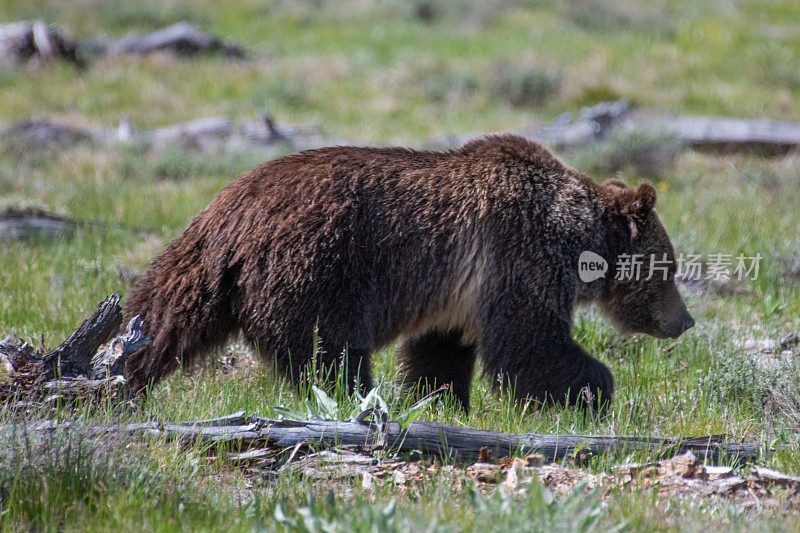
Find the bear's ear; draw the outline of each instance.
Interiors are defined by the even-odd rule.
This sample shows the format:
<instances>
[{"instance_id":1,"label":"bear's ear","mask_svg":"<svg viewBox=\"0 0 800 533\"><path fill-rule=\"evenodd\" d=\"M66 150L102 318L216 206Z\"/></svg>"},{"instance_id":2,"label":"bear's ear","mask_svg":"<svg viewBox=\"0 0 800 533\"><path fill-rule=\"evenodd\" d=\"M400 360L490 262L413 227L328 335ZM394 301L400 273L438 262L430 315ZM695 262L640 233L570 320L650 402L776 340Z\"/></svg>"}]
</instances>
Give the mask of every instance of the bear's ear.
<instances>
[{"instance_id":1,"label":"bear's ear","mask_svg":"<svg viewBox=\"0 0 800 533\"><path fill-rule=\"evenodd\" d=\"M638 210L644 215L648 214L655 206L657 195L655 188L649 183L644 183L640 184L636 191L637 198L634 200L634 204L637 204Z\"/></svg>"},{"instance_id":2,"label":"bear's ear","mask_svg":"<svg viewBox=\"0 0 800 533\"><path fill-rule=\"evenodd\" d=\"M643 221L655 206L657 196L654 187L648 183L642 183L636 188L623 188L619 186L625 184L618 180L610 180L603 185L613 194L612 208L615 212L627 219L629 226L631 238L635 238L638 233L637 228L639 223Z\"/></svg>"}]
</instances>

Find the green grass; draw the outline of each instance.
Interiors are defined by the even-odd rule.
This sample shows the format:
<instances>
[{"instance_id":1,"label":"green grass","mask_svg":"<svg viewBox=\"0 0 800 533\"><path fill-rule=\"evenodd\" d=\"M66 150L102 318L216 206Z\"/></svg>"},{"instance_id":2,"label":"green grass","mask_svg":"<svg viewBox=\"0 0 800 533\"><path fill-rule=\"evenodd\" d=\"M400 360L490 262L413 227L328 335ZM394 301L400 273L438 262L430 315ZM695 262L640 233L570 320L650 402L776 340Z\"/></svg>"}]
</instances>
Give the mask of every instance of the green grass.
<instances>
[{"instance_id":1,"label":"green grass","mask_svg":"<svg viewBox=\"0 0 800 533\"><path fill-rule=\"evenodd\" d=\"M625 2L614 7L591 0L431 1L433 17L420 19L411 3L385 0L376 3L279 1L187 2L8 0L0 4L0 20L43 18L80 37L148 30L186 18L253 51L247 60L231 63L212 55L182 61L165 56L97 59L84 72L65 65L0 70L0 123L37 115L113 126L128 115L137 128L150 128L213 114L251 119L268 110L279 122L315 123L333 137L419 145L440 134L513 129L608 99L622 98L666 112L800 120L799 40L796 30L800 7L796 2L759 0L708 4L681 0ZM763 463L790 473L800 474L796 415L769 402L772 390L800 391L795 372L758 370L736 341L744 337L779 338L800 328L799 158L685 153L672 163L641 168L636 158L658 134L652 133L563 157L600 181L618 175L636 184L645 170L660 192L657 207L679 253L762 253L760 278L730 293L715 289L686 299L698 325L676 342L619 336L604 318L584 309L575 316L576 340L611 367L619 390L606 417L587 417L571 408L526 409L483 377L473 381L473 410L466 416L447 402L426 407L422 419L503 431L671 435L727 434L732 439L789 446ZM267 480L219 461L207 461L202 447L110 442L91 452L88 439L64 436L53 442L29 443L23 434L0 444L0 524L6 529L320 529L324 523L341 530L536 530L626 527L635 530L798 528L797 515L767 508L747 511L725 502L661 500L648 491L579 494L554 499L536 483L523 496L478 496L463 476L441 472L410 492L381 483L371 495L356 481L317 483L288 472ZM105 222L105 229L81 229L66 238L3 242L0 257L0 336L13 335L52 346L62 341L106 294L127 291L131 272L139 272L230 180L261 161L262 153L202 154L172 149L152 154L136 146L27 151L0 144L0 204L45 206L56 213ZM133 413L118 405L87 406L78 414L86 420L183 420L217 416L240 409L263 416L275 416L274 405L303 410L310 386L297 391L264 365L249 364L241 346L227 347L241 362L228 373L218 361L168 379ZM394 416L410 406L397 387L394 346L373 357L374 374ZM356 406L339 388L330 392L346 414ZM603 458L589 468L603 471L624 458Z\"/></svg>"}]
</instances>

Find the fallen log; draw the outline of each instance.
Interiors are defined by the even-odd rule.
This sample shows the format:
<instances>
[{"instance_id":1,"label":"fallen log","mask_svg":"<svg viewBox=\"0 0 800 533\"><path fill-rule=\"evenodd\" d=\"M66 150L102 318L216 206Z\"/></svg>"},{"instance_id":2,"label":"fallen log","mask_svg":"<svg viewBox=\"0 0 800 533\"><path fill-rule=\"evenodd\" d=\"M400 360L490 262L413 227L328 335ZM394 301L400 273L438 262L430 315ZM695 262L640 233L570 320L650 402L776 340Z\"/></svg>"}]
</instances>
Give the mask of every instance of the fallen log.
<instances>
[{"instance_id":1,"label":"fallen log","mask_svg":"<svg viewBox=\"0 0 800 533\"><path fill-rule=\"evenodd\" d=\"M98 52L112 55L125 54L143 55L158 52L169 52L179 56L189 56L204 52L208 53L219 52L228 58L239 59L246 57L246 51L238 45L223 40L202 30L187 22L180 22L175 24L146 34L132 33L120 39L97 40L93 42L94 47Z\"/></svg>"},{"instance_id":2,"label":"fallen log","mask_svg":"<svg viewBox=\"0 0 800 533\"><path fill-rule=\"evenodd\" d=\"M53 214L40 209L19 208L11 207L0 212L0 240L13 239L22 239L34 237L52 237L69 235L79 228L100 228L104 225L99 221L78 220Z\"/></svg>"},{"instance_id":3,"label":"fallen log","mask_svg":"<svg viewBox=\"0 0 800 533\"><path fill-rule=\"evenodd\" d=\"M264 114L259 121L235 121L225 117L208 117L148 130L135 130L128 119L124 119L118 127L85 127L39 118L17 121L0 133L4 142L20 151L50 147L55 148L68 148L80 143L86 143L98 146L115 145L134 141L156 151L172 146L209 153L220 150L237 151L258 148L273 147L291 151L298 151L338 144L366 144L356 142L324 137L315 126L307 125L278 125L271 116Z\"/></svg>"},{"instance_id":4,"label":"fallen log","mask_svg":"<svg viewBox=\"0 0 800 533\"><path fill-rule=\"evenodd\" d=\"M50 214L40 210L23 210L10 208L0 214L0 239L22 239L32 237L51 237L68 233L74 230L74 224L66 218Z\"/></svg>"},{"instance_id":5,"label":"fallen log","mask_svg":"<svg viewBox=\"0 0 800 533\"><path fill-rule=\"evenodd\" d=\"M577 118L567 112L551 123L539 124L517 130L512 132L548 145L557 150L570 150L603 141L611 131L620 129L630 131L658 131L673 137L685 146L700 149L718 150L727 152L741 150L750 151L757 150L767 154L779 154L800 147L800 122L785 122L773 120L693 116L659 116L650 111L631 111L627 101L601 103L593 107L583 109ZM445 136L428 143L429 147L454 148L484 135L484 133Z\"/></svg>"},{"instance_id":6,"label":"fallen log","mask_svg":"<svg viewBox=\"0 0 800 533\"><path fill-rule=\"evenodd\" d=\"M49 120L41 118L33 118L31 119L18 121L14 123L2 133L3 141L20 150L28 150L49 147L57 148L61 147L68 148L80 143L98 143L103 141L106 135L101 129L93 129Z\"/></svg>"},{"instance_id":7,"label":"fallen log","mask_svg":"<svg viewBox=\"0 0 800 533\"><path fill-rule=\"evenodd\" d=\"M298 421L245 416L243 411L223 418L205 421L176 423L148 423L95 426L67 422L47 421L26 425L29 432L49 432L80 427L82 431L92 434L122 433L132 435L138 434L191 443L199 441L227 444L236 450L252 447L256 449L290 449L300 445L316 448L356 447L367 450L378 449L402 453L419 453L428 456L468 461L492 454L496 458L540 454L549 462L579 455L582 462L593 456L608 454L622 455L637 452L647 452L658 458L667 458L690 452L709 464L752 463L764 450L760 445L724 442L721 436L677 437L562 435L523 433L508 433L460 427L433 422L415 421L404 427L396 422L373 423L368 420L369 411L352 420L314 420ZM11 425L0 427L0 433L14 429Z\"/></svg>"},{"instance_id":8,"label":"fallen log","mask_svg":"<svg viewBox=\"0 0 800 533\"><path fill-rule=\"evenodd\" d=\"M758 150L770 153L781 153L797 148L800 143L800 122L784 122L773 120L683 116L685 117L652 117L652 127L675 133L683 141L690 146L697 148L730 151L745 149Z\"/></svg>"},{"instance_id":9,"label":"fallen log","mask_svg":"<svg viewBox=\"0 0 800 533\"><path fill-rule=\"evenodd\" d=\"M313 445L333 446L350 445L372 446L377 445L402 452L419 451L426 455L471 460L477 459L482 449L487 449L497 457L518 455L539 454L552 461L557 461L579 452L591 456L609 453L652 452L658 457L669 457L690 451L710 462L753 461L763 449L758 445L723 442L719 436L693 437L648 437L538 434L524 433L509 433L460 427L432 422L416 421L403 428L398 422L389 422L382 428L356 421L309 420L303 423L258 419L263 426L260 432L270 445L285 448L304 442Z\"/></svg>"},{"instance_id":10,"label":"fallen log","mask_svg":"<svg viewBox=\"0 0 800 533\"><path fill-rule=\"evenodd\" d=\"M11 66L26 64L44 64L57 59L70 62L80 67L85 65L85 58L92 56L129 54L136 55L144 55L159 52L168 52L180 57L191 56L201 53L219 53L229 59L240 59L246 57L247 53L243 47L212 35L187 22L182 22L145 34L131 33L119 39L107 38L86 39L78 41L71 38L62 30L40 20L16 22L0 25L0 65Z\"/></svg>"}]
</instances>

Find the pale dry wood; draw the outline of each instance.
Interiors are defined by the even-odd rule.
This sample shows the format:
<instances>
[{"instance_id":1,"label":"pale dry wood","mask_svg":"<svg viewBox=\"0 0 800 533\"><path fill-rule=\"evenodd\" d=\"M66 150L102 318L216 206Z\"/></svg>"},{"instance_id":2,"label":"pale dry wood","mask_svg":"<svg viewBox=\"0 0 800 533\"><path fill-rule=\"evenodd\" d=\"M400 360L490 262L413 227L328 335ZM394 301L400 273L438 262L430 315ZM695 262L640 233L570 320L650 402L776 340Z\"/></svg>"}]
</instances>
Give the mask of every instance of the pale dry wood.
<instances>
[{"instance_id":1,"label":"pale dry wood","mask_svg":"<svg viewBox=\"0 0 800 533\"><path fill-rule=\"evenodd\" d=\"M171 53L177 56L191 56L200 53L220 53L230 59L240 59L246 57L247 53L243 47L212 35L187 22L182 22L144 34L132 33L118 39L108 38L100 38L77 41L67 36L63 30L39 20L14 22L0 25L0 65L13 66L34 62L40 64L48 63L56 59L68 61L80 66L84 65L83 58L87 56L116 55L124 54L143 55L159 52Z\"/></svg>"},{"instance_id":2,"label":"pale dry wood","mask_svg":"<svg viewBox=\"0 0 800 533\"><path fill-rule=\"evenodd\" d=\"M600 103L593 107L583 109L577 117L570 113L563 114L553 122L520 129L512 132L553 147L557 150L567 150L589 145L602 140L614 129L660 131L687 146L700 149L711 149L723 151L756 150L768 153L781 153L800 147L800 122L788 122L760 119L745 119L722 117L684 116L660 116L650 111L633 112L626 101ZM484 135L482 132L473 134L444 136L432 142L427 146L454 148Z\"/></svg>"},{"instance_id":3,"label":"pale dry wood","mask_svg":"<svg viewBox=\"0 0 800 533\"><path fill-rule=\"evenodd\" d=\"M760 445L722 442L713 436L703 437L641 437L507 433L461 427L431 422L413 422L404 429L398 422L388 422L380 429L374 424L352 420L312 420L302 421L280 420L256 417L245 418L242 412L227 417L206 421L162 424L154 423L102 426L91 426L95 433L116 433L139 434L187 442L201 441L232 444L237 448L251 446L274 449L291 449L301 445L330 449L350 446L365 449L374 449L381 439L385 450L400 452L419 452L423 455L464 460L477 460L482 449L490 451L494 457L540 454L547 460L555 462L578 453L591 455L648 452L659 458L671 457L690 452L709 464L754 461L763 450ZM27 426L31 431L53 431L56 427L69 428L70 423L45 422ZM237 425L215 425L244 419L248 423Z\"/></svg>"},{"instance_id":4,"label":"pale dry wood","mask_svg":"<svg viewBox=\"0 0 800 533\"><path fill-rule=\"evenodd\" d=\"M12 66L34 62L46 63L56 59L61 59L80 66L82 63L76 54L77 44L58 28L48 25L39 19L34 21L22 21L0 25L0 66Z\"/></svg>"},{"instance_id":5,"label":"pale dry wood","mask_svg":"<svg viewBox=\"0 0 800 533\"><path fill-rule=\"evenodd\" d=\"M226 58L239 59L246 57L246 52L241 46L227 42L215 36L201 30L197 27L187 22L180 22L175 24L146 34L132 33L119 39L96 40L94 46L100 52L114 55L119 54L130 54L143 55L158 52L168 52L181 56L189 56L204 52L221 52Z\"/></svg>"},{"instance_id":6,"label":"pale dry wood","mask_svg":"<svg viewBox=\"0 0 800 533\"><path fill-rule=\"evenodd\" d=\"M583 110L577 120L569 113L548 124L535 125L511 132L551 146L557 150L570 150L603 141L614 130L660 131L682 145L701 149L734 150L757 150L767 153L778 153L797 148L800 144L800 123L712 117L665 117L646 112L631 112L626 101L603 103ZM81 127L39 119L17 122L5 131L4 137L32 147L53 146L69 146L81 141L107 145L135 140L155 150L174 146L206 152L221 150L237 151L270 146L299 151L333 145L369 145L365 140L325 138L315 127L300 125L279 125L267 114L258 121L236 121L223 117L207 117L150 130L134 130L127 119L117 128ZM442 136L423 145L428 149L456 148L471 140L483 137L485 133Z\"/></svg>"}]
</instances>

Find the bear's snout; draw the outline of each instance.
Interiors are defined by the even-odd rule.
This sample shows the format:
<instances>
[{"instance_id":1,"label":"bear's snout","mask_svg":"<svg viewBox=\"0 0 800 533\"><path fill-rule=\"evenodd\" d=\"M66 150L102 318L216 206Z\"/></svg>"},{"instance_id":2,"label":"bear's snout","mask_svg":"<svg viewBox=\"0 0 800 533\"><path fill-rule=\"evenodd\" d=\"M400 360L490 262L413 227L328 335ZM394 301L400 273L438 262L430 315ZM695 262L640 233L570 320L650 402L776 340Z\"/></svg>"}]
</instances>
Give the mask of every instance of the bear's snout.
<instances>
[{"instance_id":1,"label":"bear's snout","mask_svg":"<svg viewBox=\"0 0 800 533\"><path fill-rule=\"evenodd\" d=\"M684 326L683 331L685 331L689 329L695 325L695 321L691 315L689 314L688 310L684 310Z\"/></svg>"},{"instance_id":2,"label":"bear's snout","mask_svg":"<svg viewBox=\"0 0 800 533\"><path fill-rule=\"evenodd\" d=\"M658 332L657 337L668 338L676 338L696 324L693 318L684 306L680 313L675 313L673 316L659 322L658 327Z\"/></svg>"}]
</instances>

